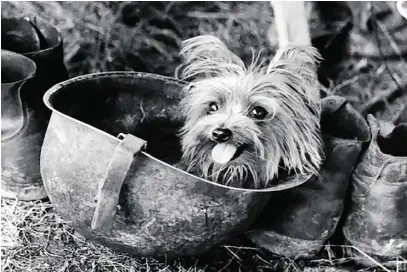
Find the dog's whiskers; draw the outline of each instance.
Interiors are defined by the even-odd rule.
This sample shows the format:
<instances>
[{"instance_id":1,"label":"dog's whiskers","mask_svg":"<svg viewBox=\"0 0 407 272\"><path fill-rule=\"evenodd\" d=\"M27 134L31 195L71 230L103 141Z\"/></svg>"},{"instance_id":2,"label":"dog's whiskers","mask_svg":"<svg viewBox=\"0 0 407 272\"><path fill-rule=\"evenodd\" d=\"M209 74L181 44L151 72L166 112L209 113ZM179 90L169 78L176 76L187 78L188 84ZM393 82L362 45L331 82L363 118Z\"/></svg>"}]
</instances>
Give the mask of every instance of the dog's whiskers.
<instances>
[{"instance_id":1,"label":"dog's whiskers","mask_svg":"<svg viewBox=\"0 0 407 272\"><path fill-rule=\"evenodd\" d=\"M257 188L266 186L278 177L281 165L289 172L295 174L316 173L321 163L321 142L319 128L319 106L312 96L318 89L316 68L319 58L318 52L312 47L289 48L278 51L277 55L266 65L266 59L261 59L261 53L252 55L252 62L248 67L218 39L212 36L202 36L186 40L180 53L184 60L182 67L176 72L181 79L193 79L185 89L185 96L180 105L186 121L180 133L184 161L189 165L188 169L210 180L230 186ZM218 139L222 145L214 141L212 133L215 129L222 130L224 134ZM251 111L257 106L261 110Z\"/></svg>"}]
</instances>

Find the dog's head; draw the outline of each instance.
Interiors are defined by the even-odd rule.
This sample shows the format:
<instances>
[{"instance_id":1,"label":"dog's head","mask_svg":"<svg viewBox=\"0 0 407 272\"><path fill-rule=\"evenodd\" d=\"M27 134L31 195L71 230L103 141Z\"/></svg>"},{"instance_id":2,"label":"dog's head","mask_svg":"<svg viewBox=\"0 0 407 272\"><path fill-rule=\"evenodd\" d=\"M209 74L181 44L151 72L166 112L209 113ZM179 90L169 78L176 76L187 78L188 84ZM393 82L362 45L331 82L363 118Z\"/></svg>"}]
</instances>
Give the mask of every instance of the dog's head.
<instances>
[{"instance_id":1,"label":"dog's head","mask_svg":"<svg viewBox=\"0 0 407 272\"><path fill-rule=\"evenodd\" d=\"M246 67L241 59L231 52L218 38L211 36L200 36L185 41L180 54L185 61L177 72L179 78L192 80L185 90L186 94L181 103L182 112L186 121L181 131L183 158L190 170L207 179L227 185L238 187L265 188L269 182L278 177L280 170L302 174L317 173L321 162L321 144L319 130L319 107L313 96L319 91L316 72L319 55L316 49L309 47L297 47L279 51L273 59L266 65L257 58L253 58L252 64Z\"/></svg>"}]
</instances>

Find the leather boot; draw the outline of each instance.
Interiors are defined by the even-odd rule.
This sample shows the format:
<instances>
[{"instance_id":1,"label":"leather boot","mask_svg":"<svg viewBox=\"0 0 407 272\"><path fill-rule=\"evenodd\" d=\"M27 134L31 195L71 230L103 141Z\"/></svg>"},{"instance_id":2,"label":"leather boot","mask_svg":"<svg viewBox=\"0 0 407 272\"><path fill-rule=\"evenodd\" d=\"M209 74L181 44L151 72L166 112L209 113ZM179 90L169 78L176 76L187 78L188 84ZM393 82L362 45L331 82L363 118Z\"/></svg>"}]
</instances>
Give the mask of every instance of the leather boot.
<instances>
[{"instance_id":1,"label":"leather boot","mask_svg":"<svg viewBox=\"0 0 407 272\"><path fill-rule=\"evenodd\" d=\"M46 198L47 196L40 174L40 156L41 148L51 111L46 108L43 102L43 96L46 91L55 84L68 79L68 74L63 61L63 48L61 35L54 27L45 22L29 18L2 18L1 22L2 42L2 47L20 54L12 54L8 53L4 55L2 49L2 57L20 55L28 58L35 62L36 69L35 75L26 81L23 85L19 85L18 92L14 92L15 101L20 101L19 105L13 104L15 111L19 112L21 117L17 122L15 117L13 126L20 128L13 132L13 137L1 138L1 176L2 180L1 189L1 196L7 198L16 198L22 200L34 200ZM2 77L3 72L7 75L17 69L27 69L24 65L16 67L20 62L8 61L2 69ZM9 121L11 117L2 115L2 135L4 128L4 121ZM2 105L8 103L2 97ZM2 79L2 90L3 88L3 77ZM9 84L12 82L4 82Z\"/></svg>"},{"instance_id":2,"label":"leather boot","mask_svg":"<svg viewBox=\"0 0 407 272\"><path fill-rule=\"evenodd\" d=\"M347 242L382 263L392 264L400 256L407 257L407 123L401 123L395 126L392 132L386 136L381 136L379 122L370 114L368 120L370 127L372 139L367 150L363 155L351 178L351 203L343 228L343 233ZM352 250L348 252L353 256L357 255L363 257L358 260L364 264L372 264L369 260L356 251Z\"/></svg>"},{"instance_id":3,"label":"leather boot","mask_svg":"<svg viewBox=\"0 0 407 272\"><path fill-rule=\"evenodd\" d=\"M334 233L344 208L344 202L348 187L348 181L357 161L362 148L362 144L370 139L369 129L365 120L345 99L337 96L322 98L322 108L321 127L324 140L325 158L319 176L315 176L300 186L287 190L276 192L272 195L269 202L247 236L255 244L276 254L283 255L290 258L310 257L319 252L324 244Z\"/></svg>"}]
</instances>

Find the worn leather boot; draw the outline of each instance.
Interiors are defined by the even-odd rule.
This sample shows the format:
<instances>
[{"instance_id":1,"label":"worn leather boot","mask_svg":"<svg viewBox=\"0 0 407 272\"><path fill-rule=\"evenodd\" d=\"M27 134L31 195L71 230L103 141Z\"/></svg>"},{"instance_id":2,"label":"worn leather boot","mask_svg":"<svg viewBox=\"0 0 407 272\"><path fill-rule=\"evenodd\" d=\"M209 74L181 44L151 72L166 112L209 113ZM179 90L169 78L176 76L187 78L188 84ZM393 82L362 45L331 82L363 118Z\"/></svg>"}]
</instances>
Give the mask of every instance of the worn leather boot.
<instances>
[{"instance_id":1,"label":"worn leather boot","mask_svg":"<svg viewBox=\"0 0 407 272\"><path fill-rule=\"evenodd\" d=\"M348 186L348 181L357 161L362 148L362 144L370 139L369 128L364 118L343 98L336 96L332 96L322 99L322 108L321 127L324 139L325 159L319 176L315 176L303 184L295 188L274 193L258 220L247 234L248 238L257 245L274 253L291 258L310 257L319 252L323 245L334 233L344 208L344 202Z\"/></svg>"},{"instance_id":2,"label":"worn leather boot","mask_svg":"<svg viewBox=\"0 0 407 272\"><path fill-rule=\"evenodd\" d=\"M42 100L45 92L55 84L68 79L68 74L63 61L63 48L61 34L53 27L45 22L27 18L2 18L1 22L2 42L2 47L19 54L6 54L8 62L2 63L2 74L8 75L14 71L27 69L26 65L18 66L20 62L14 61L8 57L18 55L26 57L34 61L36 67L35 76L31 76L23 85L19 85L18 92L13 92L20 104L13 104L13 108L20 113L20 124L13 119L13 125L18 126L18 130L13 131L13 135L7 138L2 135L1 144L1 176L2 180L1 187L1 196L7 198L16 198L22 200L34 200L46 198L47 196L40 174L40 156L41 148L51 111L47 109ZM2 133L5 128L3 124L11 118L2 114ZM2 97L2 106L7 103ZM4 83L9 85L13 81Z\"/></svg>"},{"instance_id":3,"label":"worn leather boot","mask_svg":"<svg viewBox=\"0 0 407 272\"><path fill-rule=\"evenodd\" d=\"M343 233L348 243L369 255L381 263L397 265L397 257L402 256L407 257L407 123L401 123L395 126L392 132L386 136L382 136L378 121L370 114L368 120L370 127L372 139L367 150L362 157L352 176L351 197L350 207L343 228ZM372 264L367 258L355 250L347 251L353 256L360 256L356 260L364 264Z\"/></svg>"}]
</instances>

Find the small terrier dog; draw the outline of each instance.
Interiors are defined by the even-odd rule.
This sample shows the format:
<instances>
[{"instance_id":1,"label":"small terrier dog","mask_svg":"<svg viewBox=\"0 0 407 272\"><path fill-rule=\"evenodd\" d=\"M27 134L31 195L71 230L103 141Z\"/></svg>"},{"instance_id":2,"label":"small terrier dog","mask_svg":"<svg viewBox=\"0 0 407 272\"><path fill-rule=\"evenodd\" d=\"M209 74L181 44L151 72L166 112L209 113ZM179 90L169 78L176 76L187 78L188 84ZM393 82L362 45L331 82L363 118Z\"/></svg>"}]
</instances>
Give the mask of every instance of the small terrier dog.
<instances>
[{"instance_id":1,"label":"small terrier dog","mask_svg":"<svg viewBox=\"0 0 407 272\"><path fill-rule=\"evenodd\" d=\"M183 62L176 72L178 78L191 81L183 90L185 95L180 104L185 121L180 133L183 159L188 171L209 180L229 186L254 189L265 188L284 173L297 174L316 174L320 168L322 152L319 124L320 108L315 94L320 92L316 71L320 56L316 49L310 46L294 47L280 50L266 66L266 60L259 62L260 54L252 59L252 63L246 67L242 60L227 48L225 44L214 36L204 35L185 40L180 52Z\"/></svg>"}]
</instances>

